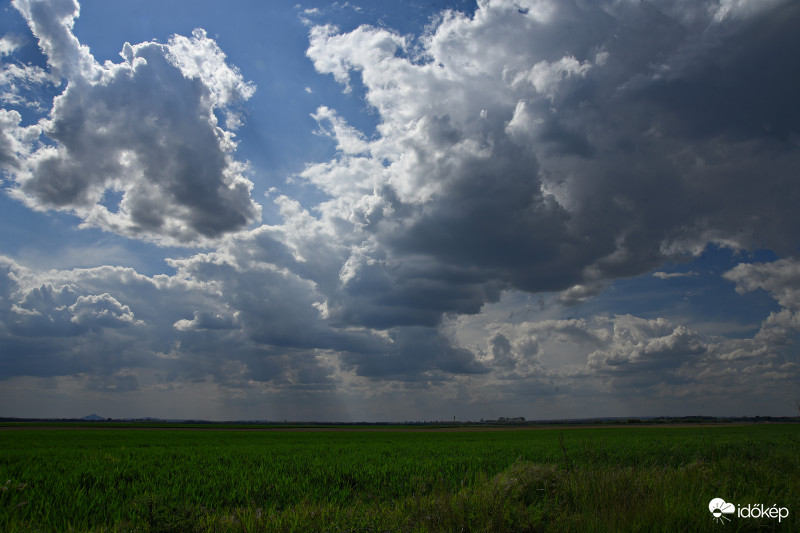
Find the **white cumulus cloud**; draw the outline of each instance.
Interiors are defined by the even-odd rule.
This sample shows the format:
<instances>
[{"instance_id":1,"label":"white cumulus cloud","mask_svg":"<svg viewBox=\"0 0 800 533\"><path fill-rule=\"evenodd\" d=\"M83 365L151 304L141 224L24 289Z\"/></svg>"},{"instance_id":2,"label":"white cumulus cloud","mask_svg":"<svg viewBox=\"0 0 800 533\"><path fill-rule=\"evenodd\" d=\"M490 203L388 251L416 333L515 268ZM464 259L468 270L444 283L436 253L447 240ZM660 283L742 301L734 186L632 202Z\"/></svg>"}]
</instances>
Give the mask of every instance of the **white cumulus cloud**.
<instances>
[{"instance_id":1,"label":"white cumulus cloud","mask_svg":"<svg viewBox=\"0 0 800 533\"><path fill-rule=\"evenodd\" d=\"M247 165L235 159L236 144L232 130L240 123L239 104L252 96L255 87L244 80L236 68L227 64L225 56L203 30L196 30L191 37L174 36L167 45L152 42L122 47L123 62L99 64L71 32L79 10L75 1L48 2L20 0L14 4L27 20L53 72L67 81L66 89L55 100L49 119L42 122L43 140L26 154L14 150L11 176L17 185L11 193L34 208L68 210L80 216L85 224L126 235L168 243L187 244L213 238L241 228L260 218L260 206L249 197L253 185L247 177ZM218 125L217 112L225 114L228 131Z\"/></svg>"}]
</instances>

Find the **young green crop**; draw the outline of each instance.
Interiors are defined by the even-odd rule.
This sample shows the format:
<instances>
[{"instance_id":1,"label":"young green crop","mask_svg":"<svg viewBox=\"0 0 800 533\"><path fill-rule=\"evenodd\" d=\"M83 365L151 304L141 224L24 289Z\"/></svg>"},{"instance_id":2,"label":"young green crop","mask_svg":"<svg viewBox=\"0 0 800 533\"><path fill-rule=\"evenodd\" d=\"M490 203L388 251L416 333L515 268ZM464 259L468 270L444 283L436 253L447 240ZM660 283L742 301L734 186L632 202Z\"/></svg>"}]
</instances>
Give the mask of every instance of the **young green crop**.
<instances>
[{"instance_id":1,"label":"young green crop","mask_svg":"<svg viewBox=\"0 0 800 533\"><path fill-rule=\"evenodd\" d=\"M634 529L710 529L713 525L706 505L715 496L743 502L779 503L793 510L787 523L800 526L800 445L795 441L800 431L797 425L760 426L601 428L495 431L262 431L100 429L96 430L0 430L0 531L54 530L97 531L297 530L495 530ZM747 526L772 526L768 519L730 525L726 531Z\"/></svg>"}]
</instances>

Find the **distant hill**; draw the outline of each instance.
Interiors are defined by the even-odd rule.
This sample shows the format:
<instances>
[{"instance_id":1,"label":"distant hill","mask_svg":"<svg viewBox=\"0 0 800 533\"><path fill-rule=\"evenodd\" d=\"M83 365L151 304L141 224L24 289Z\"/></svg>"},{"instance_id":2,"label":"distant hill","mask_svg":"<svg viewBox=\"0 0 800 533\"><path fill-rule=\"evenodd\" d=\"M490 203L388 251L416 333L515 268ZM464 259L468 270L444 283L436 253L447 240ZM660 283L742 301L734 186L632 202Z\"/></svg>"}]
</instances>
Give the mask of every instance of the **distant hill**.
<instances>
[{"instance_id":1,"label":"distant hill","mask_svg":"<svg viewBox=\"0 0 800 533\"><path fill-rule=\"evenodd\" d=\"M106 419L105 418L93 413L91 414L83 417L79 420L86 421L103 421Z\"/></svg>"}]
</instances>

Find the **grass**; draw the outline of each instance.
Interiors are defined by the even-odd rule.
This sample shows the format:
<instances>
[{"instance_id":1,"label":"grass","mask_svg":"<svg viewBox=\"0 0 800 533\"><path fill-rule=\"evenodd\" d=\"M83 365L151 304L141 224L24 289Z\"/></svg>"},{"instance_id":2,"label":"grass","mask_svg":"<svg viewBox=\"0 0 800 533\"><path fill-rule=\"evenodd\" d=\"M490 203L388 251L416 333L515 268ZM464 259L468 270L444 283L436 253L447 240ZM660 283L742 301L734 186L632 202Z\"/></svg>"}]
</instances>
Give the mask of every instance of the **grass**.
<instances>
[{"instance_id":1,"label":"grass","mask_svg":"<svg viewBox=\"0 0 800 533\"><path fill-rule=\"evenodd\" d=\"M459 531L702 531L800 530L800 426L789 424L744 426L550 429L546 430L437 432L421 431L340 432L100 429L96 430L0 430L0 530L5 531ZM706 505L716 496L739 505L757 503L789 508L790 515L779 524L772 518L749 519L735 517L724 525L715 523Z\"/></svg>"}]
</instances>

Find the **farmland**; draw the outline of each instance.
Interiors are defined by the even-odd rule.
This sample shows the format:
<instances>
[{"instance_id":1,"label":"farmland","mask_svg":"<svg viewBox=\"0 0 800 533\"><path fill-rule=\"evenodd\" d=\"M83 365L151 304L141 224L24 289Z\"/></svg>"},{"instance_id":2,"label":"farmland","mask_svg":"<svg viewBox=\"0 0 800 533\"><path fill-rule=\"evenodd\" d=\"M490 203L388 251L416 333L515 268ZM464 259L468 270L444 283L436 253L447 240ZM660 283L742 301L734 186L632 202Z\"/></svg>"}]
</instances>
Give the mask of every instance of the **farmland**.
<instances>
[{"instance_id":1,"label":"farmland","mask_svg":"<svg viewBox=\"0 0 800 533\"><path fill-rule=\"evenodd\" d=\"M800 530L800 427L795 423L733 426L588 428L490 431L437 431L427 430L341 431L178 429L12 429L0 431L0 531L561 531L656 530L671 531L722 530ZM707 504L716 496L735 503L786 507L788 519L732 517L724 526L714 521Z\"/></svg>"}]
</instances>

